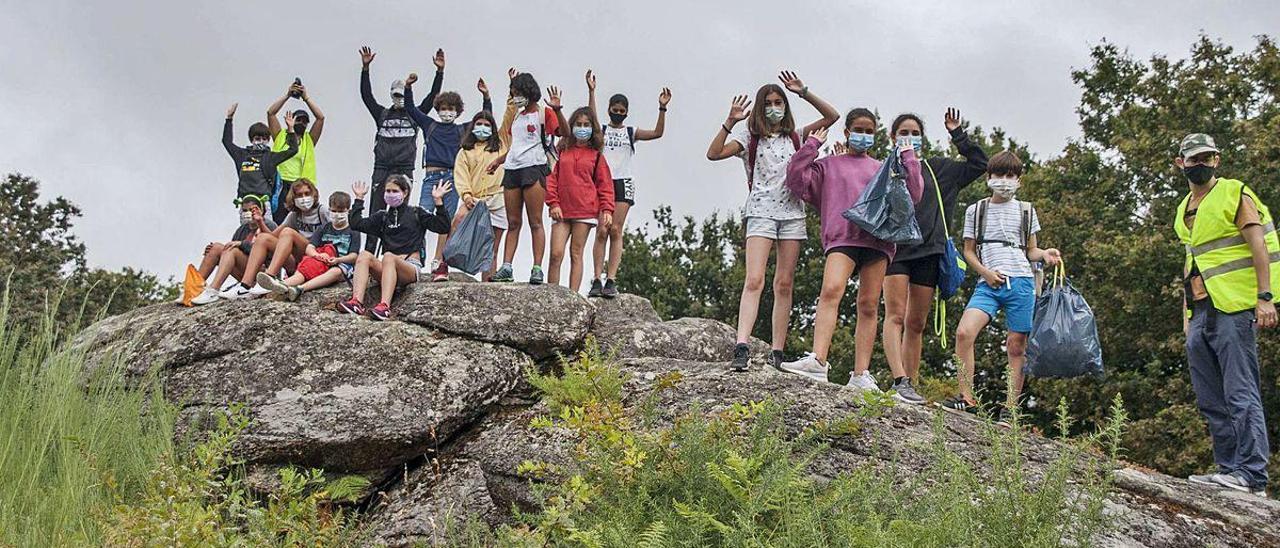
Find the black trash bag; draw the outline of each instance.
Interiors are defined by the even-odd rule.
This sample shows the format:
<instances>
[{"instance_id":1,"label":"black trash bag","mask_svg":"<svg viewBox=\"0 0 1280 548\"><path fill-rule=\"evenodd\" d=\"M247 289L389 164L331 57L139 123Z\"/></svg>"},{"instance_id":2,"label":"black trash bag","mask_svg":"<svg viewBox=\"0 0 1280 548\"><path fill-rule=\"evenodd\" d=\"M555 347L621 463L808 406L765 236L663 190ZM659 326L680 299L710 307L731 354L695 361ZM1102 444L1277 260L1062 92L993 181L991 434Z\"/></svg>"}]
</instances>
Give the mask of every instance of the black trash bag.
<instances>
[{"instance_id":1,"label":"black trash bag","mask_svg":"<svg viewBox=\"0 0 1280 548\"><path fill-rule=\"evenodd\" d=\"M1103 376L1102 352L1094 315L1086 300L1067 280L1059 263L1058 269L1036 301L1032 331L1027 346L1024 374L1033 377L1071 378L1086 375Z\"/></svg>"},{"instance_id":2,"label":"black trash bag","mask_svg":"<svg viewBox=\"0 0 1280 548\"><path fill-rule=\"evenodd\" d=\"M493 264L494 240L489 210L484 201L477 201L475 206L461 222L449 237L443 251L443 259L449 266L473 275L491 270Z\"/></svg>"},{"instance_id":3,"label":"black trash bag","mask_svg":"<svg viewBox=\"0 0 1280 548\"><path fill-rule=\"evenodd\" d=\"M906 171L896 150L882 164L870 183L864 190L854 205L843 213L843 217L874 237L883 241L903 245L914 245L923 242L922 237L915 215L915 208L906 183Z\"/></svg>"}]
</instances>

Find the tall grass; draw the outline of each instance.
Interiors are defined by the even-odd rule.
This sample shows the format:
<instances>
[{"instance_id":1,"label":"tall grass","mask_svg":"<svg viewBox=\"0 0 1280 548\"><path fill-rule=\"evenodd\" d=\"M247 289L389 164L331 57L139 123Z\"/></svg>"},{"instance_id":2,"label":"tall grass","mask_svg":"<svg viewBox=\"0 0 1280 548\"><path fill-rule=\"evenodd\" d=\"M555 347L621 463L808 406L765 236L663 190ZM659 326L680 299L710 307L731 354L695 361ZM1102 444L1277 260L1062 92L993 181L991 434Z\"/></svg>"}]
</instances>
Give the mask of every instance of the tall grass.
<instances>
[{"instance_id":1,"label":"tall grass","mask_svg":"<svg viewBox=\"0 0 1280 548\"><path fill-rule=\"evenodd\" d=\"M67 348L49 316L38 325L11 324L7 297L0 309L0 544L22 547L81 546L101 543L100 520L112 511L114 497L138 494L163 455L174 453L173 430L177 411L164 401L155 378L148 376L136 390L125 386L123 365L117 360L87 372L84 353Z\"/></svg>"}]
</instances>

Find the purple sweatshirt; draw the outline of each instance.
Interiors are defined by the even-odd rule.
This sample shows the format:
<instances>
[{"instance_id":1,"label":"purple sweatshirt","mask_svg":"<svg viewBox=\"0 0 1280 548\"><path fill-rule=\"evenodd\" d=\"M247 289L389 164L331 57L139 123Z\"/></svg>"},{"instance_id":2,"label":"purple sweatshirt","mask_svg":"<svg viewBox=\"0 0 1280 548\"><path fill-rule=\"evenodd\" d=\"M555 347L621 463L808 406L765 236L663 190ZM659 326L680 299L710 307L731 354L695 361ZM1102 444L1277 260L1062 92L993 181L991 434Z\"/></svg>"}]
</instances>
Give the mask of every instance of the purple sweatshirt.
<instances>
[{"instance_id":1,"label":"purple sweatshirt","mask_svg":"<svg viewBox=\"0 0 1280 548\"><path fill-rule=\"evenodd\" d=\"M822 241L824 252L836 247L849 246L875 249L884 252L892 261L897 245L874 238L843 217L842 213L854 204L880 167L881 161L866 155L839 155L816 159L822 142L810 136L804 144L792 157L788 165L785 185L797 198L814 206L819 210L822 228ZM914 151L910 150L903 154L903 161L907 174L906 185L914 203L919 203L923 192L923 180L919 161Z\"/></svg>"}]
</instances>

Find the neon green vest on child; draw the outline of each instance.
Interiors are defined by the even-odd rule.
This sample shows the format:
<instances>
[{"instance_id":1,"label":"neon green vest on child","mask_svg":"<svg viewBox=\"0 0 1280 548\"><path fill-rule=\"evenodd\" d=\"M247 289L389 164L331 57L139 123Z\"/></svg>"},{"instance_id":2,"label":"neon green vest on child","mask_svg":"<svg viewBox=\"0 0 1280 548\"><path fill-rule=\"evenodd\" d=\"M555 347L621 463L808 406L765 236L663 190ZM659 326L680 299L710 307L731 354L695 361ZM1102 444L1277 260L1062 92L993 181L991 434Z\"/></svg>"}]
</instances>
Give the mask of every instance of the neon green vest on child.
<instances>
[{"instance_id":1,"label":"neon green vest on child","mask_svg":"<svg viewBox=\"0 0 1280 548\"><path fill-rule=\"evenodd\" d=\"M1280 289L1280 242L1268 209L1251 189L1239 180L1220 178L1197 207L1194 226L1188 230L1185 221L1185 212L1191 196L1187 195L1178 207L1174 225L1176 233L1186 248L1184 271L1189 272L1193 262L1197 266L1215 308L1225 313L1235 313L1255 308L1258 293L1256 276L1249 247L1236 224L1236 216L1242 193L1250 197L1258 210L1271 263L1270 272L1272 290Z\"/></svg>"},{"instance_id":2,"label":"neon green vest on child","mask_svg":"<svg viewBox=\"0 0 1280 548\"><path fill-rule=\"evenodd\" d=\"M318 184L316 180L316 169L314 151L314 142L308 131L299 142L298 152L292 157L277 166L277 173L282 181L294 181L304 178ZM286 138L287 134L285 130L281 129L274 138L272 152L282 151L288 148Z\"/></svg>"}]
</instances>

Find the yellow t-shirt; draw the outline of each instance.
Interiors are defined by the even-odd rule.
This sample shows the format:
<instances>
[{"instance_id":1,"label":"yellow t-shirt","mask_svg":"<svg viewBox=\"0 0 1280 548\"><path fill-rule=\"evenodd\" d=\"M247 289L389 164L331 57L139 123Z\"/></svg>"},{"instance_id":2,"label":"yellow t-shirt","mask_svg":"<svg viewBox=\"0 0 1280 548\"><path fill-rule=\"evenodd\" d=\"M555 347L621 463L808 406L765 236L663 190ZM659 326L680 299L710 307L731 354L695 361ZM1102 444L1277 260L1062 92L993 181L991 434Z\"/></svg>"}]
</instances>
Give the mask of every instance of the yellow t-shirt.
<instances>
[{"instance_id":1,"label":"yellow t-shirt","mask_svg":"<svg viewBox=\"0 0 1280 548\"><path fill-rule=\"evenodd\" d=\"M308 132L303 137L299 144L298 151L293 157L281 163L276 168L282 181L294 181L304 178L318 184L316 180L316 169L314 151L314 142ZM281 129L275 137L272 148L273 153L288 149L286 139L287 133L285 129Z\"/></svg>"}]
</instances>

